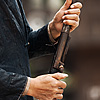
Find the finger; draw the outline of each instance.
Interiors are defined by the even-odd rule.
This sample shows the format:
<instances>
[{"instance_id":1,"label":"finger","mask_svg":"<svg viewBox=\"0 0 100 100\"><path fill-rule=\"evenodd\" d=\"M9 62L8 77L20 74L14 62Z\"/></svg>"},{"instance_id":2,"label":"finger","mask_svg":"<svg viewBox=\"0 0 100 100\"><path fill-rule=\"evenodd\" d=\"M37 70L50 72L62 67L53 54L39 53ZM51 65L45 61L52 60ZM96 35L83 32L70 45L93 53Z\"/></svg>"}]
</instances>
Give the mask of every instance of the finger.
<instances>
[{"instance_id":1,"label":"finger","mask_svg":"<svg viewBox=\"0 0 100 100\"><path fill-rule=\"evenodd\" d=\"M57 100L55 97L53 100Z\"/></svg>"},{"instance_id":2,"label":"finger","mask_svg":"<svg viewBox=\"0 0 100 100\"><path fill-rule=\"evenodd\" d=\"M58 87L59 89L62 88L62 89L66 88L67 84L63 81L59 81L58 83Z\"/></svg>"},{"instance_id":3,"label":"finger","mask_svg":"<svg viewBox=\"0 0 100 100\"><path fill-rule=\"evenodd\" d=\"M72 15L66 15L61 18L64 20L72 20L79 21L79 16L75 14L70 14Z\"/></svg>"},{"instance_id":4,"label":"finger","mask_svg":"<svg viewBox=\"0 0 100 100\"><path fill-rule=\"evenodd\" d=\"M63 23L67 25L70 25L76 27L79 25L79 20L78 22L74 20L64 20Z\"/></svg>"},{"instance_id":5,"label":"finger","mask_svg":"<svg viewBox=\"0 0 100 100\"><path fill-rule=\"evenodd\" d=\"M63 79L69 76L67 75L69 74L60 73L56 73L54 74L49 74L50 76L58 80Z\"/></svg>"},{"instance_id":6,"label":"finger","mask_svg":"<svg viewBox=\"0 0 100 100\"><path fill-rule=\"evenodd\" d=\"M63 89L59 89L58 87L58 90L57 94L61 94L65 91Z\"/></svg>"},{"instance_id":7,"label":"finger","mask_svg":"<svg viewBox=\"0 0 100 100\"><path fill-rule=\"evenodd\" d=\"M72 0L66 0L64 4L61 9L62 10L67 10L71 4L72 2Z\"/></svg>"},{"instance_id":8,"label":"finger","mask_svg":"<svg viewBox=\"0 0 100 100\"><path fill-rule=\"evenodd\" d=\"M75 9L76 8L80 8L78 9L82 8L82 3L78 2L75 3L70 6L70 8Z\"/></svg>"},{"instance_id":9,"label":"finger","mask_svg":"<svg viewBox=\"0 0 100 100\"><path fill-rule=\"evenodd\" d=\"M59 99L62 99L63 97L63 95L61 94L56 94L55 93L54 98ZM56 99L54 99L54 100L55 100Z\"/></svg>"},{"instance_id":10,"label":"finger","mask_svg":"<svg viewBox=\"0 0 100 100\"><path fill-rule=\"evenodd\" d=\"M71 26L70 31L71 33L76 27L75 26ZM77 27L78 27L78 26L77 25Z\"/></svg>"},{"instance_id":11,"label":"finger","mask_svg":"<svg viewBox=\"0 0 100 100\"><path fill-rule=\"evenodd\" d=\"M70 9L65 11L65 14L75 14L80 15L81 12L80 9L76 8L78 9Z\"/></svg>"}]
</instances>

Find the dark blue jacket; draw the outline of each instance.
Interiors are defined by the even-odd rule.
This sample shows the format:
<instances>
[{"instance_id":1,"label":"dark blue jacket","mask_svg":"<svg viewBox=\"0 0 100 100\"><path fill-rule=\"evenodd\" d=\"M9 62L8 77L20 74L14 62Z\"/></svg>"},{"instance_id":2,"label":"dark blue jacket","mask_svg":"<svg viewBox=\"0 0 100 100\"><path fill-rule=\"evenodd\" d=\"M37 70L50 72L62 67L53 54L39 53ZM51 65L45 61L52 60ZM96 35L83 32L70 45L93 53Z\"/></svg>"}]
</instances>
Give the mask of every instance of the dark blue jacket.
<instances>
[{"instance_id":1,"label":"dark blue jacket","mask_svg":"<svg viewBox=\"0 0 100 100\"><path fill-rule=\"evenodd\" d=\"M33 57L37 52L39 53L43 53L43 51L48 51L48 47L49 48L46 44L50 43L47 30L47 25L40 29L40 30L33 32L33 31L29 26L25 17L25 15L23 9L22 4L20 0L0 0L0 100L32 100L32 97L27 96L21 97L22 94L25 88L27 81L27 76L30 76L30 70L29 61L29 57ZM29 41L30 45L28 46L27 44Z\"/></svg>"}]
</instances>

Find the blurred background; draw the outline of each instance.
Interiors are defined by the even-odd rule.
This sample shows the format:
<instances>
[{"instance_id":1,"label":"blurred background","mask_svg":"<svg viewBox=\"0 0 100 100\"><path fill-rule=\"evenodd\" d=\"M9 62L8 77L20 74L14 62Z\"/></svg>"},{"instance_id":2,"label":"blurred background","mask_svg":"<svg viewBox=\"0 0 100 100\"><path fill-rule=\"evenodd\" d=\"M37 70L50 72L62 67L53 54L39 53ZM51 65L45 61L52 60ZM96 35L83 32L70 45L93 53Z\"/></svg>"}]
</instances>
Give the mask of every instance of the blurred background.
<instances>
[{"instance_id":1,"label":"blurred background","mask_svg":"<svg viewBox=\"0 0 100 100\"><path fill-rule=\"evenodd\" d=\"M76 30L71 33L71 40L70 47L68 53L66 57L65 64L65 73L68 73L70 77L65 80L66 81L68 85L64 93L64 99L62 100L100 100L100 0L79 0L83 3L83 7L81 13L81 18L80 25ZM30 25L34 30L36 30L46 24L52 19L54 15L59 9L63 4L65 0L23 0L23 3L26 15ZM43 55L39 57L34 58L30 60L31 69L32 73L32 77L36 77L38 75L46 73L49 69L51 64L53 54L48 54L50 55Z\"/></svg>"}]
</instances>

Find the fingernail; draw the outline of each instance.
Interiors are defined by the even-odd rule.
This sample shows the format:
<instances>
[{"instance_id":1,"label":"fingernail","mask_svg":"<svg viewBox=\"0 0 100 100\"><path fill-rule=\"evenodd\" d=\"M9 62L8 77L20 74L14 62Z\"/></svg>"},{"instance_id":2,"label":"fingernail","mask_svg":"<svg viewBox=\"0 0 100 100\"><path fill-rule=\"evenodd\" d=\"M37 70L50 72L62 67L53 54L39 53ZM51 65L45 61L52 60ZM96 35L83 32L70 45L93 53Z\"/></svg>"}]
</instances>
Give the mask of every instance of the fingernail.
<instances>
[{"instance_id":1,"label":"fingernail","mask_svg":"<svg viewBox=\"0 0 100 100\"><path fill-rule=\"evenodd\" d=\"M65 11L65 14L69 13L67 12L69 11Z\"/></svg>"},{"instance_id":2,"label":"fingernail","mask_svg":"<svg viewBox=\"0 0 100 100\"><path fill-rule=\"evenodd\" d=\"M74 6L72 4L70 8L74 8Z\"/></svg>"},{"instance_id":3,"label":"fingernail","mask_svg":"<svg viewBox=\"0 0 100 100\"><path fill-rule=\"evenodd\" d=\"M61 18L64 19L66 17L64 16Z\"/></svg>"},{"instance_id":4,"label":"fingernail","mask_svg":"<svg viewBox=\"0 0 100 100\"><path fill-rule=\"evenodd\" d=\"M68 74L62 74L66 77L68 77Z\"/></svg>"},{"instance_id":5,"label":"fingernail","mask_svg":"<svg viewBox=\"0 0 100 100\"><path fill-rule=\"evenodd\" d=\"M63 23L67 22L65 21L64 19Z\"/></svg>"}]
</instances>

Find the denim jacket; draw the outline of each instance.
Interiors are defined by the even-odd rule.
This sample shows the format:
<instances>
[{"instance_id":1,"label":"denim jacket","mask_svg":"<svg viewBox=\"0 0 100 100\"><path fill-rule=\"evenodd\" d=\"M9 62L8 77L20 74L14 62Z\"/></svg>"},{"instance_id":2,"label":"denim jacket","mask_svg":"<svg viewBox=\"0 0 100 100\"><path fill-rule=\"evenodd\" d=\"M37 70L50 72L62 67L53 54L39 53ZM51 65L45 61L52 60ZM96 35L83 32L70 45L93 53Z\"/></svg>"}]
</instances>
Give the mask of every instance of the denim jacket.
<instances>
[{"instance_id":1,"label":"denim jacket","mask_svg":"<svg viewBox=\"0 0 100 100\"><path fill-rule=\"evenodd\" d=\"M23 96L22 98L22 94L25 88L27 81L27 76L31 77L30 76L30 70L29 61L29 57L32 57L38 53L43 53L44 50L46 52L50 50L48 46L45 44L49 44L50 43L47 30L47 25L37 31L33 31L28 24L25 16L21 1L19 0L0 0L0 100L33 100L33 98L29 96ZM28 43L29 41L30 45L28 47Z\"/></svg>"}]
</instances>

